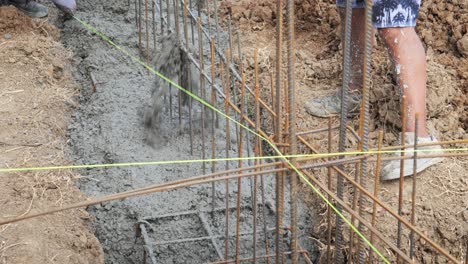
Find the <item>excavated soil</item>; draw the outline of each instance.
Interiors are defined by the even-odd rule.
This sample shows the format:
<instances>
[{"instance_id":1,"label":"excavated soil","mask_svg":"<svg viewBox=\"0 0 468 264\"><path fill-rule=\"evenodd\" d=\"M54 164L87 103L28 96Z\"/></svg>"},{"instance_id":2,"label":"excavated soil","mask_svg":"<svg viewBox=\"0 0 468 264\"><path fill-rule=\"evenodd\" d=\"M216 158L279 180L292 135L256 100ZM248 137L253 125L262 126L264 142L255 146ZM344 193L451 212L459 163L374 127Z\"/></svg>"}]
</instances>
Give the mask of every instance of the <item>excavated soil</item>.
<instances>
[{"instance_id":1,"label":"excavated soil","mask_svg":"<svg viewBox=\"0 0 468 264\"><path fill-rule=\"evenodd\" d=\"M441 140L467 139L468 96L468 78L467 29L468 21L466 1L437 1L423 1L417 29L427 51L428 71L428 93L427 102L429 131ZM339 18L334 1L313 0L297 1L295 10L298 20L296 24L296 75L297 121L298 131L306 131L327 126L328 120L309 116L303 107L305 102L313 98L334 92L341 86L342 56L340 48ZM441 163L419 174L417 181L416 222L423 232L460 260L464 259L468 242L468 203L468 164L466 158L447 158ZM253 67L253 49L258 47L260 64L261 79L263 87L270 87L269 73L275 71L276 44L272 39L275 33L276 19L276 1L270 0L253 1L249 0L233 1L225 0L220 2L220 14L227 22L227 15L232 14L234 26L242 31L241 39L244 55L244 66ZM378 131L384 129L384 145L397 145L400 123L399 106L399 92L393 76L393 68L381 41L377 38L377 45L373 52L372 69L370 140L371 146L376 146ZM380 183L379 197L396 210L398 202L398 182ZM439 255L425 243L418 240L416 258L423 263L445 263L445 259ZM379 211L378 216L378 228L394 242L397 223L389 214ZM317 226L312 236L317 238L317 247L326 248L326 223ZM411 185L411 178L405 181L404 198L404 216L409 220ZM308 137L311 144L326 153L326 134ZM316 176L326 183L326 170L314 172ZM345 186L350 201L353 193L351 186ZM337 145L339 135L335 134L333 144ZM316 206L317 201L314 195L310 202ZM333 118L334 126L339 124L338 118ZM393 260L391 251L384 249L383 253L388 252ZM269 117L266 115L264 123L268 124ZM369 179L368 186L373 186L373 182ZM403 241L407 242L408 231ZM350 145L357 143L350 139ZM355 129L358 124L353 120ZM349 239L349 234L345 234L345 238Z\"/></svg>"},{"instance_id":2,"label":"excavated soil","mask_svg":"<svg viewBox=\"0 0 468 264\"><path fill-rule=\"evenodd\" d=\"M10 7L0 7L0 167L5 168L31 167L56 165L60 166L69 164L64 152L66 145L66 130L71 110L75 104L72 98L75 94L76 87L71 78L69 65L72 54L59 43L59 31L44 20L33 21ZM99 243L90 230L88 226L91 217L84 209L70 211L6 225L0 227L0 263L10 264L31 263L67 263L72 264L103 263L103 253ZM4 220L83 200L84 196L73 184L80 177L77 173L67 170L55 171L0 173L0 219Z\"/></svg>"}]
</instances>

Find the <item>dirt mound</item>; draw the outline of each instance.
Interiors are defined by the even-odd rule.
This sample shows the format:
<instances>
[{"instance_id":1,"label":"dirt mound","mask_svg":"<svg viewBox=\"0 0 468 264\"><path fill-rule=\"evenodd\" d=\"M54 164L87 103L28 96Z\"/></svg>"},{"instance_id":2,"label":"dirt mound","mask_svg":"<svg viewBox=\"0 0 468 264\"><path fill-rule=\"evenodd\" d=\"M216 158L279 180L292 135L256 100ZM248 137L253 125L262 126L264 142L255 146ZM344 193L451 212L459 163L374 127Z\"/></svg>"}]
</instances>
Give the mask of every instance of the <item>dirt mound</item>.
<instances>
[{"instance_id":1,"label":"dirt mound","mask_svg":"<svg viewBox=\"0 0 468 264\"><path fill-rule=\"evenodd\" d=\"M0 127L0 167L29 167L67 164L63 150L66 143L65 137L69 114L68 110L73 103L70 98L74 95L74 88L67 65L71 56L58 41L58 30L43 20L34 21L17 12L15 8L0 8L0 78L2 82L0 93L0 114L2 121ZM0 263L103 263L102 250L98 242L86 225L90 217L84 210L76 210L69 212L47 216L0 227ZM2 213L0 219L5 219L86 199L74 186L73 181L80 175L64 170L59 172L48 171L0 173L0 201Z\"/></svg>"}]
</instances>

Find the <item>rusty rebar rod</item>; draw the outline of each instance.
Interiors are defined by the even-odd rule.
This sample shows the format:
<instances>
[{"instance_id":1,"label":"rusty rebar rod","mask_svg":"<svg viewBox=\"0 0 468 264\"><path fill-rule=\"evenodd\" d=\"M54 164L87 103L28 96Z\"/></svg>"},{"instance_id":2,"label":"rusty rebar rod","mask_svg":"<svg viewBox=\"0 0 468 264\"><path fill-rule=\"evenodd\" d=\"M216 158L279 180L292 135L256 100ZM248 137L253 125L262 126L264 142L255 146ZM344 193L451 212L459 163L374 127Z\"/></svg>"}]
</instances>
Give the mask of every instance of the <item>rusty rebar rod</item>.
<instances>
[{"instance_id":1,"label":"rusty rebar rod","mask_svg":"<svg viewBox=\"0 0 468 264\"><path fill-rule=\"evenodd\" d=\"M274 92L275 90L274 85L275 85L274 81L273 72L271 71L269 72L270 82L270 92L272 109L274 110L276 115L277 115L277 111L275 101L275 96ZM276 122L277 122L276 118L273 118L272 126L274 134L273 135L273 141L275 142L279 142L279 141L276 137L276 126L277 128Z\"/></svg>"},{"instance_id":2,"label":"rusty rebar rod","mask_svg":"<svg viewBox=\"0 0 468 264\"><path fill-rule=\"evenodd\" d=\"M402 125L401 140L402 150L400 154L403 158L405 155L405 142L406 144L405 137L406 139L405 131L406 133L407 103L406 96L402 95L401 112L401 117ZM400 161L400 170L399 185L398 208L398 214L402 217L403 202L404 174L404 161L402 158ZM400 221L398 221L397 228L397 247L401 250L401 240L402 226ZM397 256L397 263L400 263L400 260Z\"/></svg>"},{"instance_id":3,"label":"rusty rebar rod","mask_svg":"<svg viewBox=\"0 0 468 264\"><path fill-rule=\"evenodd\" d=\"M190 154L193 155L194 144L193 140L194 136L193 127L193 97L189 96L188 100L189 118L189 127L190 149ZM188 10L188 0L182 0L184 4L183 9L183 19L184 35L186 48L188 54L191 49L190 47L188 27L187 20L188 20L187 16ZM192 76L191 66L189 61L186 61L184 66L186 73L187 85L186 89L188 89L191 93L195 92L193 90L192 83L191 78L192 80L191 74Z\"/></svg>"},{"instance_id":4,"label":"rusty rebar rod","mask_svg":"<svg viewBox=\"0 0 468 264\"><path fill-rule=\"evenodd\" d=\"M255 90L254 106L255 108L255 131L258 132L260 128L260 115L259 98L258 61L258 51L256 48L254 51L254 68ZM254 234L253 239L253 263L256 263L257 259L256 260L257 254L257 239L256 235L257 223L257 186L258 188L257 180L257 176L254 176L253 181L253 231ZM261 140L260 140L259 136L255 137L254 151L254 155L257 156L261 155L259 152L259 148ZM254 165L258 165L258 160L254 160ZM258 172L258 170L255 171Z\"/></svg>"},{"instance_id":5,"label":"rusty rebar rod","mask_svg":"<svg viewBox=\"0 0 468 264\"><path fill-rule=\"evenodd\" d=\"M89 199L85 201L76 203L58 208L49 209L41 212L28 214L20 217L0 221L0 226L25 220L51 214L73 209L80 208L112 201L117 200L159 192L173 190L192 186L202 184L221 181L231 180L239 178L252 177L259 174L274 174L279 171L284 171L287 169L272 169L260 172L255 171L250 173L236 174L228 176L224 176L213 178L216 175L222 175L226 174L225 172L193 177L185 179L153 185L135 190L123 192L102 197L99 198ZM230 171L235 174L239 169ZM242 168L247 170L247 169L251 170L253 168ZM265 166L271 166L270 165L263 165ZM276 164L272 165L276 167Z\"/></svg>"},{"instance_id":6,"label":"rusty rebar rod","mask_svg":"<svg viewBox=\"0 0 468 264\"><path fill-rule=\"evenodd\" d=\"M399 214L395 212L388 206L384 203L375 197L368 191L362 187L359 183L355 182L352 178L337 166L332 166L333 171L334 170L348 181L354 186L355 186L364 194L378 204L378 205L389 213L408 228L415 231L415 233L419 236L429 244L441 254L448 258L451 262L457 263L457 259L452 256L445 250L410 223L406 220ZM314 152L320 154L317 150L301 137L299 135L298 139L303 142L306 146ZM432 155L426 155L424 158L428 157L432 157ZM403 158L411 158L406 156ZM422 156L419 156L419 158L423 158ZM323 157L322 160L326 160Z\"/></svg>"},{"instance_id":7,"label":"rusty rebar rod","mask_svg":"<svg viewBox=\"0 0 468 264\"><path fill-rule=\"evenodd\" d=\"M418 124L419 118L419 113L415 113L415 122L414 141L414 145L413 150L414 148L413 161L413 167L412 188L411 211L411 217L410 221L412 225L415 225L416 201L416 188L417 182L416 178L417 174L418 154L417 152L418 148L418 142L419 122ZM411 230L410 235L410 258L413 259L414 255L414 232L415 231Z\"/></svg>"},{"instance_id":8,"label":"rusty rebar rod","mask_svg":"<svg viewBox=\"0 0 468 264\"><path fill-rule=\"evenodd\" d=\"M365 13L366 17L365 34L364 60L363 75L363 85L362 92L363 106L362 141L362 151L366 152L368 151L369 127L370 90L371 86L371 66L372 44L373 31L372 18L373 0L366 0ZM360 171L361 175L360 179L360 183L363 188L367 188L367 167L368 163L366 158L362 160ZM358 244L359 258L359 263L363 264L365 260L365 252L364 241L362 238ZM363 194L359 194L360 206L359 214L365 219L364 210L367 206L367 200ZM361 221L357 230L364 234L364 226Z\"/></svg>"},{"instance_id":9,"label":"rusty rebar rod","mask_svg":"<svg viewBox=\"0 0 468 264\"><path fill-rule=\"evenodd\" d=\"M229 209L229 182L227 179L225 182L225 189L226 193L225 197L226 201L226 224L225 231L226 235L225 242L225 259L229 259L229 242L228 238L229 230L229 212L228 207ZM225 123L225 136L226 140L225 151L225 156L229 158L230 154L229 152L230 148L230 132L229 117L228 119L229 113L229 96L225 96L225 105L224 103L226 116ZM225 94L228 95L229 83L229 70L226 70L226 75L224 81L222 81L225 90ZM225 169L229 171L229 161L226 161L225 165ZM226 50L226 54L230 52L229 50ZM224 68L222 67L219 69L221 70ZM223 63L220 64L223 66ZM223 73L220 74L223 76Z\"/></svg>"},{"instance_id":10,"label":"rusty rebar rod","mask_svg":"<svg viewBox=\"0 0 468 264\"><path fill-rule=\"evenodd\" d=\"M196 21L196 19L194 20L195 19L190 19L191 29L192 44L194 47L195 43L194 32L195 31L194 28L194 21ZM194 9L193 8L193 2L192 0L188 0L191 2L189 2L190 6L190 10ZM185 0L183 1L187 2L187 0ZM200 17L199 15L198 13L198 17ZM188 43L187 44L188 46Z\"/></svg>"},{"instance_id":11,"label":"rusty rebar rod","mask_svg":"<svg viewBox=\"0 0 468 264\"><path fill-rule=\"evenodd\" d=\"M146 64L149 65L150 56L149 39L149 23L148 4L148 0L145 0L145 16L146 34L146 55ZM148 68L147 71L147 76L149 77L150 72Z\"/></svg>"},{"instance_id":12,"label":"rusty rebar rod","mask_svg":"<svg viewBox=\"0 0 468 264\"><path fill-rule=\"evenodd\" d=\"M200 65L199 76L200 80L199 84L201 92L201 98L206 101L205 86L205 80L203 76L203 72L205 71L204 64L203 38L201 36L201 18L199 17L197 21L198 44L199 48L199 61ZM201 127L202 149L202 158L204 161L206 156L205 149L205 114L206 110L207 110L205 105L201 105ZM202 164L202 169L204 175L206 172L206 165L205 160Z\"/></svg>"},{"instance_id":13,"label":"rusty rebar rod","mask_svg":"<svg viewBox=\"0 0 468 264\"><path fill-rule=\"evenodd\" d=\"M374 183L373 196L377 198L378 198L379 182L380 178L381 160L381 155L380 151L377 155L377 162L374 175ZM372 209L371 226L374 227L377 219L377 205L375 201L373 201L372 205ZM383 137L383 131L381 130L379 131L378 142L378 149L379 151L382 147ZM373 250L369 248L369 263L373 263ZM374 245L374 235L371 231L370 239L370 243Z\"/></svg>"},{"instance_id":14,"label":"rusty rebar rod","mask_svg":"<svg viewBox=\"0 0 468 264\"><path fill-rule=\"evenodd\" d=\"M157 32L156 17L155 13L156 11L156 5L155 0L152 0L152 20L153 38L153 56L156 57L157 47L156 48L157 42L157 35L156 30ZM148 64L149 62L149 54L148 56Z\"/></svg>"},{"instance_id":15,"label":"rusty rebar rod","mask_svg":"<svg viewBox=\"0 0 468 264\"><path fill-rule=\"evenodd\" d=\"M135 14L135 20L136 28L137 38L138 36L138 30L139 26L138 15L138 1L140 0L134 0Z\"/></svg>"},{"instance_id":16,"label":"rusty rebar rod","mask_svg":"<svg viewBox=\"0 0 468 264\"><path fill-rule=\"evenodd\" d=\"M266 198L265 197L265 188L264 175L260 175L260 179L261 197L262 201L261 202L262 206L263 226L264 236L265 250L265 254L269 256L269 246L267 230L266 213L265 207L266 209L265 202ZM262 141L260 139L258 143L259 155L263 155L262 145ZM257 125L260 126L260 109L258 109L257 115L258 113ZM261 159L258 161L260 166L262 164L262 160ZM270 259L267 259L267 264L270 264ZM258 96L260 96L259 89L258 90ZM262 169L263 168L258 169L261 171Z\"/></svg>"},{"instance_id":17,"label":"rusty rebar rod","mask_svg":"<svg viewBox=\"0 0 468 264\"><path fill-rule=\"evenodd\" d=\"M232 29L232 25L231 16L229 13L228 20L228 47L231 52L229 53L229 57L225 57L229 60L227 62L228 67L227 71L231 72L231 64L233 64L233 50ZM231 77L231 87L230 92L232 91L233 100L233 104L237 106L238 102L237 93L234 88L235 86L235 79ZM239 140L238 138L239 134L239 129L243 129L236 125L235 127L236 133L236 139ZM227 94L225 96L229 96L231 93ZM237 116L235 113L235 117L237 120Z\"/></svg>"},{"instance_id":18,"label":"rusty rebar rod","mask_svg":"<svg viewBox=\"0 0 468 264\"><path fill-rule=\"evenodd\" d=\"M162 0L159 0L159 8L160 22L160 26L161 36L165 35L164 34L164 20L163 15ZM170 2L166 0L168 4ZM153 8L156 8L154 5ZM156 2L154 2L156 4L157 6ZM155 1L156 1L157 0L153 0ZM168 18L169 20L169 17ZM168 33L169 35L169 32Z\"/></svg>"},{"instance_id":19,"label":"rusty rebar rod","mask_svg":"<svg viewBox=\"0 0 468 264\"><path fill-rule=\"evenodd\" d=\"M211 76L212 80L211 85L211 103L214 107L216 105L216 101L215 78L215 63L214 42L214 38L212 38L210 42L211 64ZM212 110L211 114L212 118L211 123L211 155L213 162L212 160L211 167L211 171L213 174L216 170L215 151L216 146L215 139L215 126L216 112ZM216 205L216 186L214 182L212 184L212 206L213 212Z\"/></svg>"},{"instance_id":20,"label":"rusty rebar rod","mask_svg":"<svg viewBox=\"0 0 468 264\"><path fill-rule=\"evenodd\" d=\"M179 4L178 0L173 0L174 10L174 17L177 40L178 44L181 45L180 28L179 15L180 17L179 10ZM179 131L183 130L182 129L182 92L179 88L178 95L178 111ZM181 65L179 73L179 85L182 78L183 65Z\"/></svg>"},{"instance_id":21,"label":"rusty rebar rod","mask_svg":"<svg viewBox=\"0 0 468 264\"><path fill-rule=\"evenodd\" d=\"M241 179L238 179L238 187L237 185L238 193L237 200L236 223L236 240L235 244L236 248L236 254L235 256L236 264L240 263L240 236L239 238L240 230L240 209L241 203L242 187L242 183ZM245 105L243 99L245 95L245 74L242 74L241 91L241 97L240 106L241 112L244 112ZM243 146L243 129L240 129L239 133L238 150L238 156L242 158ZM239 159L238 168L242 168L243 166L242 160ZM241 124L244 124L242 117L241 119Z\"/></svg>"},{"instance_id":22,"label":"rusty rebar rod","mask_svg":"<svg viewBox=\"0 0 468 264\"><path fill-rule=\"evenodd\" d=\"M289 120L290 124L289 128L290 138L289 136L290 149L289 147L290 154L295 155L297 151L296 123L296 112L295 89L295 34L294 11L295 7L294 4L294 0L287 0L287 22L288 27L287 36L287 46L288 68L288 79L289 113ZM291 264L298 264L298 245L297 222L297 194L298 196L297 187L297 175L294 171L290 171L290 187L291 231L291 249L292 253L291 258ZM295 159L291 159L291 163L294 167L297 164Z\"/></svg>"},{"instance_id":23,"label":"rusty rebar rod","mask_svg":"<svg viewBox=\"0 0 468 264\"><path fill-rule=\"evenodd\" d=\"M275 109L276 115L275 130L276 142L281 143L282 141L282 117L281 112L282 108L281 91L282 52L283 28L283 5L282 0L276 0L276 15L277 19L276 24L276 81L275 85L276 91L276 100ZM284 207L283 203L284 199L284 193L282 193L284 182L284 177L283 173L278 173L276 176L276 209L277 213L276 218L276 255L275 259L277 264L283 263L283 242L282 244L283 230L282 228L283 224L283 213Z\"/></svg>"},{"instance_id":24,"label":"rusty rebar rod","mask_svg":"<svg viewBox=\"0 0 468 264\"><path fill-rule=\"evenodd\" d=\"M332 232L331 213L332 209L328 204L327 211L327 262L325 263L331 263L331 246ZM332 117L329 117L328 120L328 153L332 153ZM328 166L327 172L328 170L328 179L327 181L329 190L332 191L332 168ZM329 194L327 199L331 200L331 196ZM329 161L331 161L331 158L329 158Z\"/></svg>"},{"instance_id":25,"label":"rusty rebar rod","mask_svg":"<svg viewBox=\"0 0 468 264\"><path fill-rule=\"evenodd\" d=\"M339 145L338 152L345 152L346 136L346 128L347 122L349 97L348 92L351 79L351 42L352 20L352 0L346 0L346 4L344 32L345 32L343 59L343 81L341 91L341 109L340 122ZM336 218L336 227L335 244L336 246L335 263L340 264L344 262L342 250L343 236L343 222L337 213ZM340 174L337 175L337 195L339 199L343 199L343 180ZM342 213L342 206L338 204L337 210ZM343 165L339 169L344 170Z\"/></svg>"},{"instance_id":26,"label":"rusty rebar rod","mask_svg":"<svg viewBox=\"0 0 468 264\"><path fill-rule=\"evenodd\" d=\"M246 121L248 116L248 100L245 93L245 89L246 85L244 80L244 93L242 97L240 99L244 104L244 110L239 112L242 121L243 121L242 125L246 125ZM244 75L243 59L240 37L240 31L237 31L238 52L239 60L239 64L240 70ZM250 144L251 142L250 137L250 133L246 133L246 144L247 154L250 158L251 154L251 149ZM251 197L253 197L253 181L250 177ZM253 161L249 159L248 161L248 165L251 166Z\"/></svg>"},{"instance_id":27,"label":"rusty rebar rod","mask_svg":"<svg viewBox=\"0 0 468 264\"><path fill-rule=\"evenodd\" d=\"M170 0L166 0L166 17L167 23L166 22L167 29L166 27L167 34L170 34L171 26L171 13L170 9L171 9L170 5L171 1ZM165 17L161 16L161 20L162 20L161 24L163 24L164 18ZM160 9L162 12L162 5L160 1ZM163 0L159 0L161 1ZM175 22L175 19L174 20Z\"/></svg>"},{"instance_id":28,"label":"rusty rebar rod","mask_svg":"<svg viewBox=\"0 0 468 264\"><path fill-rule=\"evenodd\" d=\"M142 35L141 37L142 31L142 20L141 16L142 10L142 5L141 0L138 0L138 41L139 55L141 59L142 49Z\"/></svg>"}]
</instances>

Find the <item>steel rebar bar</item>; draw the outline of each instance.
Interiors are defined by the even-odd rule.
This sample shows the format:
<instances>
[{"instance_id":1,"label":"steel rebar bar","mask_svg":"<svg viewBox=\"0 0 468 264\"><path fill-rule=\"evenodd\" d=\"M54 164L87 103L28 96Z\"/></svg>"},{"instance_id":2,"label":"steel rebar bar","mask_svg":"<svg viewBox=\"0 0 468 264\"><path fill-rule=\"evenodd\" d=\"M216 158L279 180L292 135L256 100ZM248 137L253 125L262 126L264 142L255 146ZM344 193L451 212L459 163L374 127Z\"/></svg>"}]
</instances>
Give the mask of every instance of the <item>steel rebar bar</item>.
<instances>
[{"instance_id":1,"label":"steel rebar bar","mask_svg":"<svg viewBox=\"0 0 468 264\"><path fill-rule=\"evenodd\" d=\"M351 40L352 18L352 0L346 0L345 23L344 29L345 34L343 49L344 47L343 58L343 82L341 90L341 107L340 124L339 143L338 152L345 152L346 136L346 130L349 100L348 95L349 86L351 78ZM344 259L342 251L343 235L343 222L339 215L336 215L336 223L335 246L336 250L335 259L335 264L340 264L344 262ZM340 174L337 175L337 195L339 199L343 199L343 180ZM338 204L337 210L342 213L342 206ZM345 170L342 165L340 169Z\"/></svg>"},{"instance_id":2,"label":"steel rebar bar","mask_svg":"<svg viewBox=\"0 0 468 264\"><path fill-rule=\"evenodd\" d=\"M236 264L240 263L240 236L239 238L240 230L240 211L242 191L242 182L239 178L238 183L237 189L238 193L237 199L236 226L236 254L235 256ZM242 74L241 91L241 102L240 100L241 107L240 105L241 112L244 112L245 105L242 99L245 95L245 74ZM243 146L243 129L240 129L239 133L238 150L238 156L242 158ZM238 168L242 168L243 167L242 160L239 160L238 167ZM241 120L241 124L244 124L243 119L242 117Z\"/></svg>"},{"instance_id":3,"label":"steel rebar bar","mask_svg":"<svg viewBox=\"0 0 468 264\"><path fill-rule=\"evenodd\" d=\"M275 108L276 116L275 128L274 130L276 138L276 142L282 143L282 117L281 112L282 108L281 91L282 52L283 28L283 0L276 0L276 18L277 16L276 26L276 84L275 82L276 96ZM276 208L277 212L276 221L276 226L277 230L276 235L276 255L275 259L277 264L283 263L282 255L283 249L282 237L283 213L283 204L284 196L281 192L284 180L283 173L278 173L276 176Z\"/></svg>"},{"instance_id":4,"label":"steel rebar bar","mask_svg":"<svg viewBox=\"0 0 468 264\"><path fill-rule=\"evenodd\" d=\"M259 96L259 92L258 59L258 51L256 48L254 51L254 68L255 96L254 100L255 114L255 131L258 132L260 127L260 117ZM253 263L255 264L257 260L257 239L256 235L257 225L257 198L258 180L257 176L254 176L253 181L253 228L254 232L253 241ZM255 138L254 149L254 156L260 156L259 148L261 140L258 136ZM254 165L258 165L258 160L254 160ZM256 172L260 172L257 169Z\"/></svg>"},{"instance_id":5,"label":"steel rebar bar","mask_svg":"<svg viewBox=\"0 0 468 264\"><path fill-rule=\"evenodd\" d=\"M368 191L366 189L362 188L360 184L354 181L353 179L337 166L332 166L333 171L334 170L348 181L354 186L355 186L364 194L371 199L387 212L397 219L397 221L403 224L408 228L415 231L415 232L420 238L424 240L429 244L437 251L446 257L451 261L456 263L458 261L453 256L433 241L409 222L402 217L401 215L394 211L387 205L375 197ZM305 144L308 148L312 150L318 154L319 152L299 135L298 139ZM425 155L424 157L418 156L420 158L432 157L434 155ZM407 156L406 156L403 158L412 158ZM419 143L418 146L422 146ZM326 160L323 157L322 160Z\"/></svg>"},{"instance_id":6,"label":"steel rebar bar","mask_svg":"<svg viewBox=\"0 0 468 264\"><path fill-rule=\"evenodd\" d=\"M364 61L363 74L363 86L362 90L363 108L362 141L362 152L368 152L369 126L370 91L371 81L371 66L372 44L373 25L372 24L372 16L373 0L366 0L365 13L366 17L365 34ZM363 188L367 189L367 164L368 166L367 158L362 160L360 171L361 170L360 184ZM358 244L359 258L359 263L363 264L365 260L365 252L364 241L362 238ZM364 210L367 206L367 200L363 194L359 194L360 206L359 214L365 219ZM364 233L364 225L360 221L358 228L358 232Z\"/></svg>"},{"instance_id":7,"label":"steel rebar bar","mask_svg":"<svg viewBox=\"0 0 468 264\"><path fill-rule=\"evenodd\" d=\"M201 36L201 19L199 16L197 23L198 42L199 50L199 61L200 65L199 76L199 83L200 87L199 87L201 94L201 98L206 101L205 84L203 74L205 70L204 63L203 39ZM201 105L201 128L202 150L202 159L204 160L206 156L205 149L205 114L206 110L207 110L205 105ZM204 175L206 172L206 164L204 161L202 164L202 169Z\"/></svg>"},{"instance_id":8,"label":"steel rebar bar","mask_svg":"<svg viewBox=\"0 0 468 264\"><path fill-rule=\"evenodd\" d=\"M294 0L287 0L287 22L288 27L287 36L287 46L288 68L288 85L289 107L289 131L290 135L289 139L290 149L289 147L290 154L295 155L297 151L296 123L296 113L295 90L295 34L294 11L295 7L294 4ZM290 186L291 232L291 249L292 253L291 258L291 264L298 264L298 245L297 222L297 194L298 196L297 187L297 175L294 171L290 171ZM291 159L291 164L296 165L295 159Z\"/></svg>"},{"instance_id":9,"label":"steel rebar bar","mask_svg":"<svg viewBox=\"0 0 468 264\"><path fill-rule=\"evenodd\" d=\"M226 203L226 225L225 230L226 234L225 243L225 259L229 259L229 242L228 238L229 230L229 195L230 197L229 188L229 181L225 181L225 185L226 197L225 195ZM229 115L229 96L225 96L225 114L227 115L225 121L225 136L226 140L225 151L225 155L228 159L230 155L230 126L229 124L230 122L227 116ZM226 74L225 79L222 83L225 90L225 94L228 95L229 83L229 70L226 70ZM225 169L229 171L229 161L226 161L225 165ZM231 51L226 50L226 55ZM221 63L221 66L225 64ZM224 68L221 67L220 70ZM220 74L223 76L223 73Z\"/></svg>"},{"instance_id":10,"label":"steel rebar bar","mask_svg":"<svg viewBox=\"0 0 468 264\"><path fill-rule=\"evenodd\" d=\"M414 145L413 150L414 148L413 161L413 166L412 187L411 210L411 217L410 221L412 225L415 225L416 201L416 193L417 177L418 154L417 149L418 151L418 142L419 122L418 124L419 118L419 113L415 113L415 122L414 141ZM414 255L414 248L415 244L414 239L414 232L415 231L411 230L409 240L410 238L410 258L413 259Z\"/></svg>"},{"instance_id":11,"label":"steel rebar bar","mask_svg":"<svg viewBox=\"0 0 468 264\"><path fill-rule=\"evenodd\" d=\"M216 101L215 78L215 63L214 42L214 38L211 38L210 44L211 62L211 76L212 80L211 85L211 103L214 107L216 105ZM212 111L211 114L212 119L211 122L211 155L213 162L212 160L211 167L211 171L213 174L216 170L215 151L216 146L215 139L215 126L216 112ZM212 184L212 206L213 212L216 205L216 186L214 182Z\"/></svg>"},{"instance_id":12,"label":"steel rebar bar","mask_svg":"<svg viewBox=\"0 0 468 264\"><path fill-rule=\"evenodd\" d=\"M378 198L379 182L380 178L381 160L381 155L380 151L377 155L377 161L374 176L374 183L373 196L377 198ZM375 227L376 222L377 218L377 205L375 201L374 200L372 204L372 208L371 227ZM379 151L382 147L383 137L383 131L381 130L379 131L378 142L378 149ZM369 248L369 263L373 263L373 250ZM371 233L370 238L370 243L374 245L374 235L375 234Z\"/></svg>"},{"instance_id":13,"label":"steel rebar bar","mask_svg":"<svg viewBox=\"0 0 468 264\"><path fill-rule=\"evenodd\" d=\"M327 213L327 262L325 263L331 263L331 246L332 232L331 213L332 209L328 204ZM332 117L329 117L328 120L328 153L332 153ZM328 166L327 172L328 170L328 179L327 181L329 190L332 191L332 168ZM331 196L329 194L327 199L331 200ZM328 160L331 161L331 158Z\"/></svg>"},{"instance_id":14,"label":"steel rebar bar","mask_svg":"<svg viewBox=\"0 0 468 264\"><path fill-rule=\"evenodd\" d=\"M407 111L407 103L406 96L402 95L401 112L401 119L402 123L401 134L401 140L402 150L400 154L402 158L405 155L405 143L406 143L405 139ZM403 205L404 171L404 160L402 159L400 161L400 171L399 184L398 207L398 213L401 217L402 213ZM401 240L402 226L400 221L398 221L397 228L397 247L401 250ZM400 263L400 260L397 256L397 263Z\"/></svg>"}]
</instances>

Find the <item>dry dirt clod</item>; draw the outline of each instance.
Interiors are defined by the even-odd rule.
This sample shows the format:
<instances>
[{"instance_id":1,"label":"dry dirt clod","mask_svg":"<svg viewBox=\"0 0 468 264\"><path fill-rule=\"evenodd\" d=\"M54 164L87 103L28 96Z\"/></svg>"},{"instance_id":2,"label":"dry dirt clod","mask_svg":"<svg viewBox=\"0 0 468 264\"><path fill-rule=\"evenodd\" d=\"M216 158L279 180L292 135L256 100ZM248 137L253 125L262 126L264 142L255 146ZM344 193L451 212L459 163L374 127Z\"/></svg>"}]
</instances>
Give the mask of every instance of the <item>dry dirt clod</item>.
<instances>
[{"instance_id":1,"label":"dry dirt clod","mask_svg":"<svg viewBox=\"0 0 468 264\"><path fill-rule=\"evenodd\" d=\"M468 57L468 34L467 32L457 43L458 51L464 56Z\"/></svg>"}]
</instances>

